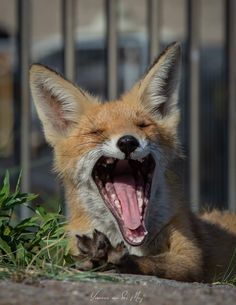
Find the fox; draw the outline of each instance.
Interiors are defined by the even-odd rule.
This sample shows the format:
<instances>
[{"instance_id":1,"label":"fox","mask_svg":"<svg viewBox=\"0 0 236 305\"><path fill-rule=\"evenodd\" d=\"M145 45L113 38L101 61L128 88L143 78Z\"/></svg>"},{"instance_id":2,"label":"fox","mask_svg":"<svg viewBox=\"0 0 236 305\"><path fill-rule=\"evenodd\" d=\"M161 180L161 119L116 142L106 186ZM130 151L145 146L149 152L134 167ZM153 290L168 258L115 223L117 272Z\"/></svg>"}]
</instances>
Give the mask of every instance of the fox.
<instances>
[{"instance_id":1,"label":"fox","mask_svg":"<svg viewBox=\"0 0 236 305\"><path fill-rule=\"evenodd\" d=\"M131 89L116 100L104 101L69 81L53 70L40 64L33 64L30 69L30 87L34 103L43 128L46 140L54 151L54 169L63 183L68 211L68 224L66 228L70 242L70 250L80 270L89 270L95 268L112 269L120 273L151 275L167 279L188 282L213 282L236 274L235 250L236 246L236 215L228 211L211 210L193 213L187 199L183 176L183 165L185 160L178 133L180 118L180 110L178 98L181 73L181 46L179 42L174 42L165 49L153 63L144 75Z\"/></svg>"}]
</instances>

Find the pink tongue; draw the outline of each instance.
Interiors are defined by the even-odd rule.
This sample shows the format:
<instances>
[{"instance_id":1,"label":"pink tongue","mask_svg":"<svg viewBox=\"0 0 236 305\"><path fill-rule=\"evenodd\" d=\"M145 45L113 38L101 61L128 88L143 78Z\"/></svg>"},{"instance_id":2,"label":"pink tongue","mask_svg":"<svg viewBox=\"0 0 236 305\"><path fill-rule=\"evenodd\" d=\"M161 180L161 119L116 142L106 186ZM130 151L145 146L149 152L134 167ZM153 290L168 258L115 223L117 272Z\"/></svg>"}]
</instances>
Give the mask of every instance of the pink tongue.
<instances>
[{"instance_id":1,"label":"pink tongue","mask_svg":"<svg viewBox=\"0 0 236 305\"><path fill-rule=\"evenodd\" d=\"M115 177L114 180L113 184L117 195L121 204L124 221L126 227L132 230L134 230L141 226L140 214L135 190L135 181L132 175L122 175L122 174Z\"/></svg>"}]
</instances>

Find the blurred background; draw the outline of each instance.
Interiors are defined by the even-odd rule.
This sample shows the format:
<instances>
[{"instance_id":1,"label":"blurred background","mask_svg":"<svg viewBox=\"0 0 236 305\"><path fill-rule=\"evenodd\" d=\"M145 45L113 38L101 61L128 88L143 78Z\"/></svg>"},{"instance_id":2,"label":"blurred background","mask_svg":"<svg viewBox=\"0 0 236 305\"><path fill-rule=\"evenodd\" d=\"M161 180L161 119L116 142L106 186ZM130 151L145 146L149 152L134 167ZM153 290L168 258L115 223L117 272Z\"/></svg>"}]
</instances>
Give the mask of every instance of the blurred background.
<instances>
[{"instance_id":1,"label":"blurred background","mask_svg":"<svg viewBox=\"0 0 236 305\"><path fill-rule=\"evenodd\" d=\"M6 169L9 169L13 182L17 178L22 168L22 190L40 194L38 201L53 209L59 202L63 203L63 193L52 169L52 152L46 143L29 93L28 76L29 65L34 62L45 64L62 73L69 79L76 82L85 89L106 99L114 98L124 91L129 89L140 77L151 62L165 46L176 40L181 42L183 50L182 84L180 94L179 103L182 113L182 120L179 131L186 157L185 178L185 190L193 209L196 210L205 205L236 210L236 127L235 123L236 85L236 0L52 0L0 0L0 179L4 176Z\"/></svg>"}]
</instances>

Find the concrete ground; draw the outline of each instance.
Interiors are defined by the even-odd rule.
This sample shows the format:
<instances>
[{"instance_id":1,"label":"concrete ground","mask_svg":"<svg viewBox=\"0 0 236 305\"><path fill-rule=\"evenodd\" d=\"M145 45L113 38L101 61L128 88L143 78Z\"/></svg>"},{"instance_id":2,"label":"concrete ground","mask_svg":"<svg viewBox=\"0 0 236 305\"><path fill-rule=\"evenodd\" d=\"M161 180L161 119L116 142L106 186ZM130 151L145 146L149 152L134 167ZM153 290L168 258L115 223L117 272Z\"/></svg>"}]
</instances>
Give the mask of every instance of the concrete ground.
<instances>
[{"instance_id":1,"label":"concrete ground","mask_svg":"<svg viewBox=\"0 0 236 305\"><path fill-rule=\"evenodd\" d=\"M94 304L103 305L116 304L123 305L127 304L158 305L214 305L231 305L236 304L236 287L225 285L210 285L195 283L183 283L155 278L146 276L135 276L119 275L124 279L126 279L125 283L107 282L103 282L99 280L91 280L87 282L69 282L46 280L32 285L7 281L0 281L0 305L77 305ZM129 279L127 284L127 278Z\"/></svg>"}]
</instances>

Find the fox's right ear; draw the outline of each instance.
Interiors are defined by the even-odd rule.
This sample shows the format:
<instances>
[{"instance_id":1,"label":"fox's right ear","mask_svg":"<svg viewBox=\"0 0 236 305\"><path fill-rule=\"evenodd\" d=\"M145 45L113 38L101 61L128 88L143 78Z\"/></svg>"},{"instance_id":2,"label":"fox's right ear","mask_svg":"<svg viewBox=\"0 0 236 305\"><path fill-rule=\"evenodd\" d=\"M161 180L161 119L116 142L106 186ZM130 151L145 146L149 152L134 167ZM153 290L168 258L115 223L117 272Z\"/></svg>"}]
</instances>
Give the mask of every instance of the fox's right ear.
<instances>
[{"instance_id":1,"label":"fox's right ear","mask_svg":"<svg viewBox=\"0 0 236 305\"><path fill-rule=\"evenodd\" d=\"M181 55L181 48L179 43L175 42L168 46L153 64L147 72L142 80L138 84L138 91L140 95L140 99L142 104L152 113L159 118L163 118L174 115L178 115L178 109L177 105L178 97L179 85L180 77Z\"/></svg>"},{"instance_id":2,"label":"fox's right ear","mask_svg":"<svg viewBox=\"0 0 236 305\"><path fill-rule=\"evenodd\" d=\"M69 130L78 122L80 115L84 112L86 107L88 107L90 103L95 101L91 96L65 79L54 71L44 66L37 64L33 64L30 69L30 86L34 102L40 119L42 123L47 141L53 146L59 137L66 136Z\"/></svg>"}]
</instances>

